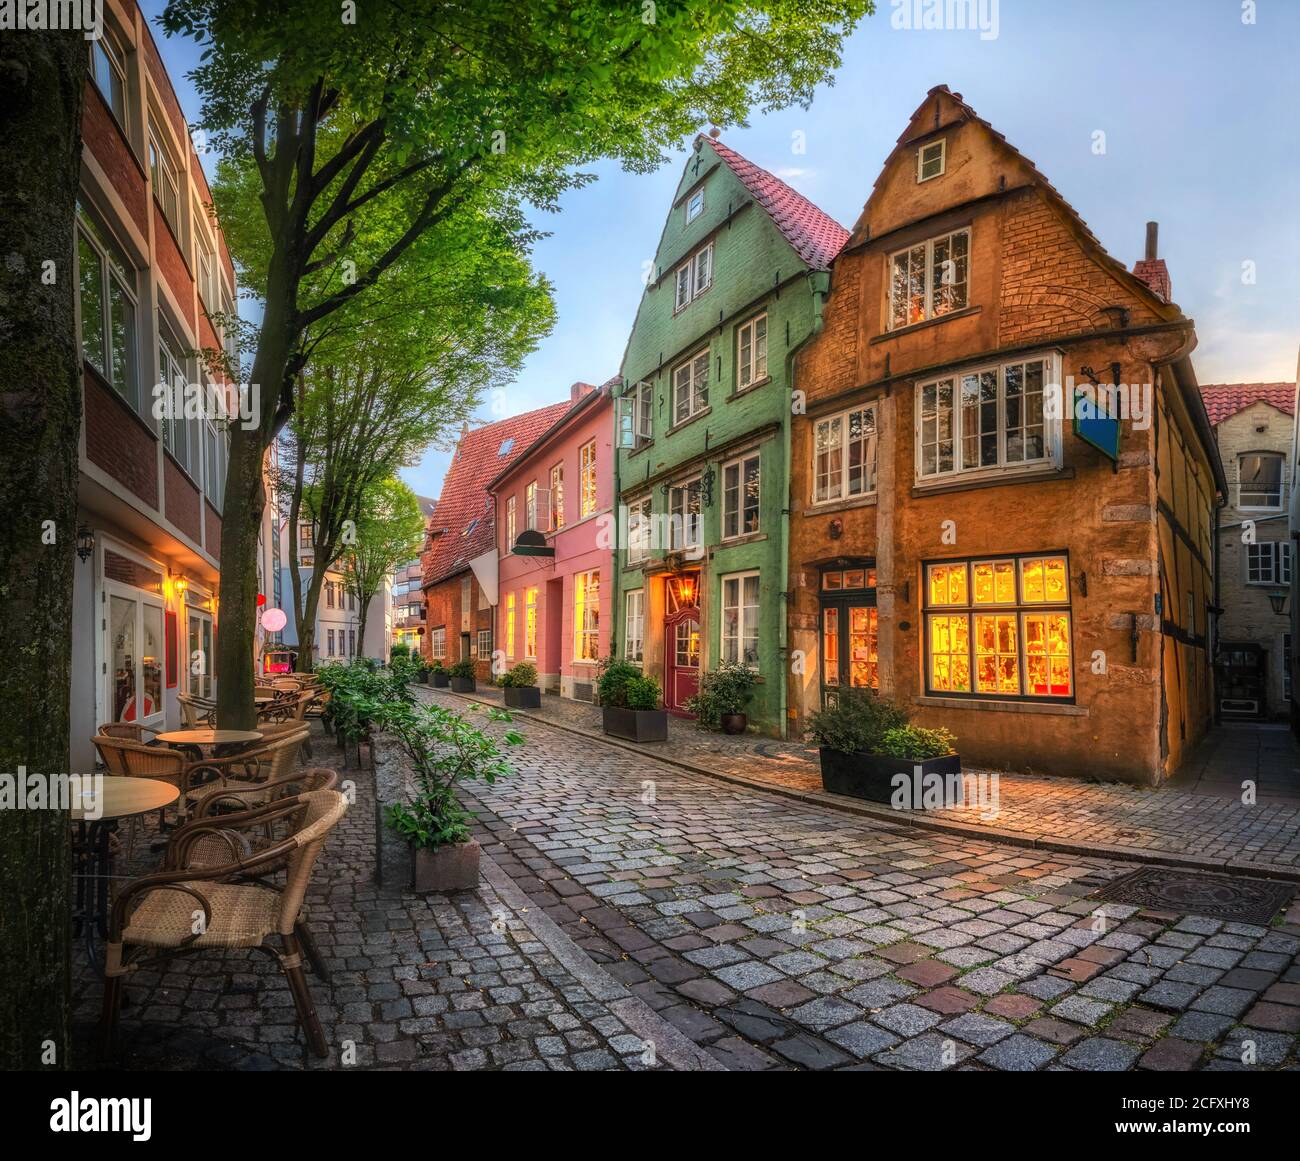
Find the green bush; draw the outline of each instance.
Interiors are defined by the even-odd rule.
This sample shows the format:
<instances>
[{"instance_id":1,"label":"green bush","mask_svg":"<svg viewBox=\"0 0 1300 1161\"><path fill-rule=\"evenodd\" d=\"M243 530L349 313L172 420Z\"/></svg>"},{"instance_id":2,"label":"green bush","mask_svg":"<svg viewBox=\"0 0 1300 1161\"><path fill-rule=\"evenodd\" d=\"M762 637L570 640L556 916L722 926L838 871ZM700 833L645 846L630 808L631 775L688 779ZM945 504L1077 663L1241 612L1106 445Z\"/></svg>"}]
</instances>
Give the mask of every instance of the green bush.
<instances>
[{"instance_id":1,"label":"green bush","mask_svg":"<svg viewBox=\"0 0 1300 1161\"><path fill-rule=\"evenodd\" d=\"M868 752L879 753L885 733L908 725L908 716L906 710L870 689L842 688L824 709L809 716L807 731L819 746L846 753Z\"/></svg>"},{"instance_id":2,"label":"green bush","mask_svg":"<svg viewBox=\"0 0 1300 1161\"><path fill-rule=\"evenodd\" d=\"M432 661L429 668L431 673L441 673L446 672L446 668L442 659L435 658Z\"/></svg>"},{"instance_id":3,"label":"green bush","mask_svg":"<svg viewBox=\"0 0 1300 1161\"><path fill-rule=\"evenodd\" d=\"M449 676L454 678L473 679L476 677L475 664L473 660L466 658L453 663L448 669Z\"/></svg>"},{"instance_id":4,"label":"green bush","mask_svg":"<svg viewBox=\"0 0 1300 1161\"><path fill-rule=\"evenodd\" d=\"M885 756L918 761L944 756L954 752L956 738L945 728L928 729L910 724L886 730L882 737L877 752Z\"/></svg>"},{"instance_id":5,"label":"green bush","mask_svg":"<svg viewBox=\"0 0 1300 1161\"><path fill-rule=\"evenodd\" d=\"M660 707L661 689L659 683L654 677L638 675L627 681L624 687L625 703L626 707L635 710L654 710Z\"/></svg>"},{"instance_id":6,"label":"green bush","mask_svg":"<svg viewBox=\"0 0 1300 1161\"><path fill-rule=\"evenodd\" d=\"M390 662L399 658L408 658L410 655L410 648L408 644L404 643L396 643L391 646L390 651Z\"/></svg>"},{"instance_id":7,"label":"green bush","mask_svg":"<svg viewBox=\"0 0 1300 1161\"><path fill-rule=\"evenodd\" d=\"M610 657L601 662L596 684L598 697L601 705L622 708L628 708L628 684L641 678L641 671L630 662L623 659Z\"/></svg>"},{"instance_id":8,"label":"green bush","mask_svg":"<svg viewBox=\"0 0 1300 1161\"><path fill-rule=\"evenodd\" d=\"M537 686L537 667L531 662L524 661L518 663L505 672L496 683L503 688L519 688Z\"/></svg>"},{"instance_id":9,"label":"green bush","mask_svg":"<svg viewBox=\"0 0 1300 1161\"><path fill-rule=\"evenodd\" d=\"M747 704L752 698L758 675L754 669L739 663L723 662L715 670L706 672L701 675L697 694L686 701L685 708L695 715L700 725L715 729L719 727L721 715L743 713Z\"/></svg>"}]
</instances>

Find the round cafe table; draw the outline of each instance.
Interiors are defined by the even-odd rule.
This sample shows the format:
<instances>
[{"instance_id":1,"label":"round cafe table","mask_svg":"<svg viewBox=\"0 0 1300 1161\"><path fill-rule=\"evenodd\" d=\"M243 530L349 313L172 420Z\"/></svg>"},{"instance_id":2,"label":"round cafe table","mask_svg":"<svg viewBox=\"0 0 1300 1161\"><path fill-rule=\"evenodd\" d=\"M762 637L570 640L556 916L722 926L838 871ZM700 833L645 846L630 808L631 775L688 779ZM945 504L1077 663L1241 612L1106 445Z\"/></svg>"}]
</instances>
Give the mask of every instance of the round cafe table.
<instances>
[{"instance_id":1,"label":"round cafe table","mask_svg":"<svg viewBox=\"0 0 1300 1161\"><path fill-rule=\"evenodd\" d=\"M260 741L265 737L262 732L255 730L240 730L200 728L164 732L156 735L156 740L164 744L191 750L200 756L203 748L209 746L213 748L214 756L218 756L222 748L243 746Z\"/></svg>"},{"instance_id":2,"label":"round cafe table","mask_svg":"<svg viewBox=\"0 0 1300 1161\"><path fill-rule=\"evenodd\" d=\"M120 819L164 809L179 797L179 787L165 781L143 777L99 776L70 805L70 817L74 825L72 837L75 891L73 915L74 933L85 937L88 959L95 971L102 972L94 947L95 936L106 937L109 908L109 888L113 873L112 837Z\"/></svg>"}]
</instances>

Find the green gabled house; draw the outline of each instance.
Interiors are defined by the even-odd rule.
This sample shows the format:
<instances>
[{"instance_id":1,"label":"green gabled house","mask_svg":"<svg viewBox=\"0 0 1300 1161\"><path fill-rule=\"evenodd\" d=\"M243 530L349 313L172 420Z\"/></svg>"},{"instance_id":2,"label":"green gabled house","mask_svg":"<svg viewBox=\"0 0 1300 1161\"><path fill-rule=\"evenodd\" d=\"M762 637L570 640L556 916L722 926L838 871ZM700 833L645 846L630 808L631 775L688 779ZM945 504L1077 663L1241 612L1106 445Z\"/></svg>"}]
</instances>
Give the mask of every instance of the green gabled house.
<instances>
[{"instance_id":1,"label":"green gabled house","mask_svg":"<svg viewBox=\"0 0 1300 1161\"><path fill-rule=\"evenodd\" d=\"M767 734L782 734L785 725L790 435L793 355L820 326L831 261L849 238L846 230L784 182L711 137L699 136L681 177L621 367L615 488L620 508L612 600L615 653L638 663L663 684L665 706L681 714L702 673L724 661L743 661L759 669L760 685L748 711L751 725Z\"/></svg>"}]
</instances>

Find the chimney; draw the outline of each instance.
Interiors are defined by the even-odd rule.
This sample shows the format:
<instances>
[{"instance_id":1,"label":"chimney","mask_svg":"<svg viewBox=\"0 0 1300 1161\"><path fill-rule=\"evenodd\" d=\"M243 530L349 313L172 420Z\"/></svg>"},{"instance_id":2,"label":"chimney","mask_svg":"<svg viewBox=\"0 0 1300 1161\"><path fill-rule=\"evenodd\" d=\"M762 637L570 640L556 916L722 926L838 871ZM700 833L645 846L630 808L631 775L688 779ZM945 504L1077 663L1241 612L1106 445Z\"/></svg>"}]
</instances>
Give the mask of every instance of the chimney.
<instances>
[{"instance_id":1,"label":"chimney","mask_svg":"<svg viewBox=\"0 0 1300 1161\"><path fill-rule=\"evenodd\" d=\"M572 384L570 394L571 404L575 404L589 394L597 390L597 387L593 384L579 381Z\"/></svg>"},{"instance_id":2,"label":"chimney","mask_svg":"<svg viewBox=\"0 0 1300 1161\"><path fill-rule=\"evenodd\" d=\"M1145 256L1133 266L1134 275L1147 284L1149 288L1167 302L1172 301L1170 276L1165 261L1158 256L1158 222L1151 221L1146 224Z\"/></svg>"},{"instance_id":3,"label":"chimney","mask_svg":"<svg viewBox=\"0 0 1300 1161\"><path fill-rule=\"evenodd\" d=\"M1158 222L1151 221L1146 224L1146 237L1145 260L1154 262L1158 257Z\"/></svg>"}]
</instances>

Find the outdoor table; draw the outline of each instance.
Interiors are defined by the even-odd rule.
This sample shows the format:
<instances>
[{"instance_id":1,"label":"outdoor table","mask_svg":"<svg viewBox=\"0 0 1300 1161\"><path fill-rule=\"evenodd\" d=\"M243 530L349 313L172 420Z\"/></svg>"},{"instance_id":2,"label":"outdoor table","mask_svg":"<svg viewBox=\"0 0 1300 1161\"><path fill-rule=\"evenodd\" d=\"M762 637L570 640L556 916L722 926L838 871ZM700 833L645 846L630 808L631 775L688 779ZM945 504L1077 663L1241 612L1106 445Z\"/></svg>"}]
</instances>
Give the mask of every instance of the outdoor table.
<instances>
[{"instance_id":1,"label":"outdoor table","mask_svg":"<svg viewBox=\"0 0 1300 1161\"><path fill-rule=\"evenodd\" d=\"M260 741L265 737L262 732L255 730L240 730L201 728L193 728L165 732L157 735L157 740L165 744L188 750L201 757L203 747L212 746L214 756L220 756L222 748L239 747Z\"/></svg>"},{"instance_id":2,"label":"outdoor table","mask_svg":"<svg viewBox=\"0 0 1300 1161\"><path fill-rule=\"evenodd\" d=\"M112 837L120 819L164 809L179 797L179 787L165 781L145 777L101 776L92 783L93 788L82 792L81 799L70 804L70 818L74 825L72 843L76 886L73 915L74 935L84 935L88 957L93 969L103 974L94 950L95 936L106 937L109 908L109 889L113 867ZM86 818L86 812L94 806L95 818Z\"/></svg>"}]
</instances>

